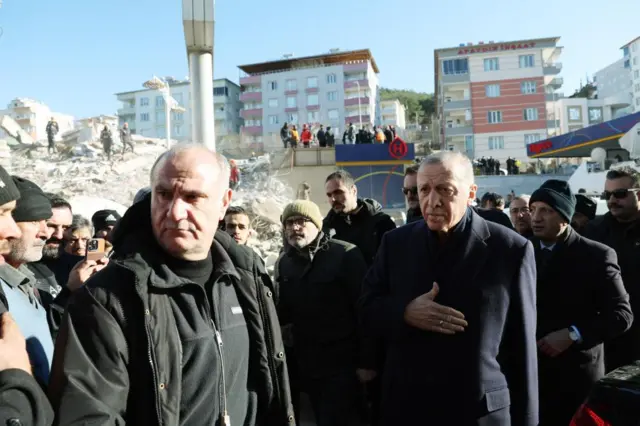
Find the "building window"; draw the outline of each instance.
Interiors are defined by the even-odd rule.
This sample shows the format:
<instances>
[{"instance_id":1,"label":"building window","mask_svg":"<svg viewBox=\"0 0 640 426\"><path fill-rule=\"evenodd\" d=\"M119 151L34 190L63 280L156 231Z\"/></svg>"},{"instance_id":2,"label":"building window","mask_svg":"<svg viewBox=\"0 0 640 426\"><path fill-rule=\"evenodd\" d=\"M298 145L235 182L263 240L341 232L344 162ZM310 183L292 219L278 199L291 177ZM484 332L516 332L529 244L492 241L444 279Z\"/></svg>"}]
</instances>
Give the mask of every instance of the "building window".
<instances>
[{"instance_id":1,"label":"building window","mask_svg":"<svg viewBox=\"0 0 640 426\"><path fill-rule=\"evenodd\" d=\"M182 125L178 124L176 124L175 126L174 124L173 132L175 136L181 136L182 134Z\"/></svg>"},{"instance_id":2,"label":"building window","mask_svg":"<svg viewBox=\"0 0 640 426\"><path fill-rule=\"evenodd\" d=\"M175 111L171 113L172 116L172 120L177 121L184 121L184 114L183 112L179 112Z\"/></svg>"},{"instance_id":3,"label":"building window","mask_svg":"<svg viewBox=\"0 0 640 426\"><path fill-rule=\"evenodd\" d=\"M269 124L274 125L279 124L279 122L278 115L271 115L268 117L269 123Z\"/></svg>"},{"instance_id":4,"label":"building window","mask_svg":"<svg viewBox=\"0 0 640 426\"><path fill-rule=\"evenodd\" d=\"M277 98L273 98L268 100L268 104L269 108L277 108L278 106L278 100Z\"/></svg>"},{"instance_id":5,"label":"building window","mask_svg":"<svg viewBox=\"0 0 640 426\"><path fill-rule=\"evenodd\" d=\"M484 71L498 71L499 69L499 62L498 58L487 58L485 59L484 60Z\"/></svg>"},{"instance_id":6,"label":"building window","mask_svg":"<svg viewBox=\"0 0 640 426\"><path fill-rule=\"evenodd\" d=\"M155 103L156 107L163 107L164 105L164 98L161 96L156 96Z\"/></svg>"},{"instance_id":7,"label":"building window","mask_svg":"<svg viewBox=\"0 0 640 426\"><path fill-rule=\"evenodd\" d=\"M640 97L639 97L637 98L636 99L636 106L640 106Z\"/></svg>"},{"instance_id":8,"label":"building window","mask_svg":"<svg viewBox=\"0 0 640 426\"><path fill-rule=\"evenodd\" d=\"M637 50L637 43L636 45L635 43L631 45L631 51L634 52Z\"/></svg>"},{"instance_id":9,"label":"building window","mask_svg":"<svg viewBox=\"0 0 640 426\"><path fill-rule=\"evenodd\" d=\"M640 83L636 83L638 84L635 84L634 89L635 92L640 92Z\"/></svg>"},{"instance_id":10,"label":"building window","mask_svg":"<svg viewBox=\"0 0 640 426\"><path fill-rule=\"evenodd\" d=\"M538 120L538 109L536 108L525 108L523 114L525 122L526 121L533 121Z\"/></svg>"},{"instance_id":11,"label":"building window","mask_svg":"<svg viewBox=\"0 0 640 426\"><path fill-rule=\"evenodd\" d=\"M278 87L278 85L277 81L272 81L268 82L268 87L270 91L277 91Z\"/></svg>"},{"instance_id":12,"label":"building window","mask_svg":"<svg viewBox=\"0 0 640 426\"><path fill-rule=\"evenodd\" d=\"M504 137L502 136L492 136L488 138L488 146L490 150L497 150L504 149Z\"/></svg>"},{"instance_id":13,"label":"building window","mask_svg":"<svg viewBox=\"0 0 640 426\"><path fill-rule=\"evenodd\" d=\"M633 65L637 65L638 63L638 58L637 56L633 58Z\"/></svg>"},{"instance_id":14,"label":"building window","mask_svg":"<svg viewBox=\"0 0 640 426\"><path fill-rule=\"evenodd\" d=\"M488 123L490 124L501 123L502 121L502 112L500 111L488 111L487 115Z\"/></svg>"},{"instance_id":15,"label":"building window","mask_svg":"<svg viewBox=\"0 0 640 426\"><path fill-rule=\"evenodd\" d=\"M140 121L142 122L146 122L150 121L150 117L149 113L141 113L140 116Z\"/></svg>"},{"instance_id":16,"label":"building window","mask_svg":"<svg viewBox=\"0 0 640 426\"><path fill-rule=\"evenodd\" d=\"M299 123L298 122L298 113L289 113L287 119L288 117L288 123L295 124Z\"/></svg>"},{"instance_id":17,"label":"building window","mask_svg":"<svg viewBox=\"0 0 640 426\"><path fill-rule=\"evenodd\" d=\"M224 86L226 87L217 87L213 89L214 91L214 96L224 96L228 97L229 93L228 91L228 87Z\"/></svg>"},{"instance_id":18,"label":"building window","mask_svg":"<svg viewBox=\"0 0 640 426\"><path fill-rule=\"evenodd\" d=\"M165 121L166 117L165 111L156 111L155 116L155 121L159 123L161 123Z\"/></svg>"},{"instance_id":19,"label":"building window","mask_svg":"<svg viewBox=\"0 0 640 426\"><path fill-rule=\"evenodd\" d=\"M245 120L245 126L248 127L258 126L262 126L262 121L259 119L248 119L250 120Z\"/></svg>"},{"instance_id":20,"label":"building window","mask_svg":"<svg viewBox=\"0 0 640 426\"><path fill-rule=\"evenodd\" d=\"M336 74L331 73L333 74L327 74L327 84L333 84L337 83L337 78Z\"/></svg>"},{"instance_id":21,"label":"building window","mask_svg":"<svg viewBox=\"0 0 640 426\"><path fill-rule=\"evenodd\" d=\"M636 79L640 78L640 70L635 70L634 73L634 79Z\"/></svg>"},{"instance_id":22,"label":"building window","mask_svg":"<svg viewBox=\"0 0 640 426\"><path fill-rule=\"evenodd\" d=\"M286 101L287 108L296 108L297 106L297 98L295 97L288 97L287 96Z\"/></svg>"},{"instance_id":23,"label":"building window","mask_svg":"<svg viewBox=\"0 0 640 426\"><path fill-rule=\"evenodd\" d=\"M540 134L525 134L524 137L525 145L528 145L537 142L541 140Z\"/></svg>"},{"instance_id":24,"label":"building window","mask_svg":"<svg viewBox=\"0 0 640 426\"><path fill-rule=\"evenodd\" d=\"M524 94L533 94L537 92L537 85L535 81L525 81L521 83L521 93Z\"/></svg>"},{"instance_id":25,"label":"building window","mask_svg":"<svg viewBox=\"0 0 640 426\"><path fill-rule=\"evenodd\" d=\"M490 84L492 85L487 85L485 86L486 96L489 97L499 97L500 95L500 85L498 84Z\"/></svg>"},{"instance_id":26,"label":"building window","mask_svg":"<svg viewBox=\"0 0 640 426\"><path fill-rule=\"evenodd\" d=\"M338 92L336 91L330 91L332 92L327 92L327 100L330 101L336 101L338 98Z\"/></svg>"},{"instance_id":27,"label":"building window","mask_svg":"<svg viewBox=\"0 0 640 426\"><path fill-rule=\"evenodd\" d=\"M522 68L530 68L535 66L535 62L534 55L520 55L519 58L519 67Z\"/></svg>"},{"instance_id":28,"label":"building window","mask_svg":"<svg viewBox=\"0 0 640 426\"><path fill-rule=\"evenodd\" d=\"M592 123L597 122L601 122L602 120L602 109L600 108L589 108L588 112L589 116L589 122Z\"/></svg>"},{"instance_id":29,"label":"building window","mask_svg":"<svg viewBox=\"0 0 640 426\"><path fill-rule=\"evenodd\" d=\"M568 107L568 113L570 122L571 121L582 121L581 112L581 107Z\"/></svg>"},{"instance_id":30,"label":"building window","mask_svg":"<svg viewBox=\"0 0 640 426\"><path fill-rule=\"evenodd\" d=\"M319 120L319 112L317 111L308 111L307 114L307 122L310 123L317 123Z\"/></svg>"},{"instance_id":31,"label":"building window","mask_svg":"<svg viewBox=\"0 0 640 426\"><path fill-rule=\"evenodd\" d=\"M443 72L445 75L458 74L468 74L468 58L462 59L455 59L445 60L442 62Z\"/></svg>"},{"instance_id":32,"label":"building window","mask_svg":"<svg viewBox=\"0 0 640 426\"><path fill-rule=\"evenodd\" d=\"M332 110L328 110L327 115L328 119L334 121L339 120L339 110L337 109L330 109Z\"/></svg>"},{"instance_id":33,"label":"building window","mask_svg":"<svg viewBox=\"0 0 640 426\"><path fill-rule=\"evenodd\" d=\"M290 80L286 80L286 90L289 91L293 91L297 90L297 80L293 79L288 79Z\"/></svg>"},{"instance_id":34,"label":"building window","mask_svg":"<svg viewBox=\"0 0 640 426\"><path fill-rule=\"evenodd\" d=\"M149 106L149 98L147 97L144 97L140 98L140 106Z\"/></svg>"},{"instance_id":35,"label":"building window","mask_svg":"<svg viewBox=\"0 0 640 426\"><path fill-rule=\"evenodd\" d=\"M307 105L310 106L314 106L319 105L319 98L317 94L311 94L307 95Z\"/></svg>"},{"instance_id":36,"label":"building window","mask_svg":"<svg viewBox=\"0 0 640 426\"><path fill-rule=\"evenodd\" d=\"M316 77L308 77L307 80L307 88L317 88L318 86L318 78Z\"/></svg>"}]
</instances>

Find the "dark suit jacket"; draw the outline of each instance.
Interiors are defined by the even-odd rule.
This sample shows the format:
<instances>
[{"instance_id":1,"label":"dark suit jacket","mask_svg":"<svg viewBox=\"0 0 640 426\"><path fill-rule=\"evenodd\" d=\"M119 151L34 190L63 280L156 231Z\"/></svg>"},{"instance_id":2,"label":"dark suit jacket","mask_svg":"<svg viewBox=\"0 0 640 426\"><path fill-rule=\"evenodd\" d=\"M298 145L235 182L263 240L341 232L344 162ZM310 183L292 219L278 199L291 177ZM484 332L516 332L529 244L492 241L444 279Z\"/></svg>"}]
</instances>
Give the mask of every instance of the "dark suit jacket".
<instances>
[{"instance_id":1,"label":"dark suit jacket","mask_svg":"<svg viewBox=\"0 0 640 426\"><path fill-rule=\"evenodd\" d=\"M605 245L585 238L569 227L564 240L557 243L553 249L550 259L545 263L542 259L539 241L534 240L538 270L537 286L538 316L537 339L542 338L552 332L576 326L584 342L572 346L556 358L539 353L540 416L541 425L554 424L569 424L573 415L587 396L592 385L604 375L604 355L602 343L623 333L630 328L633 318L628 295L623 284L615 252Z\"/></svg>"},{"instance_id":2,"label":"dark suit jacket","mask_svg":"<svg viewBox=\"0 0 640 426\"><path fill-rule=\"evenodd\" d=\"M364 326L388 339L387 355L383 378L381 425L530 426L538 424L538 407L535 286L536 276L533 245L513 231L483 219L470 211L469 228L449 257L447 271L436 272L441 264L430 257L428 242L430 233L424 221L415 222L389 232L384 237L376 259L364 281L361 303ZM469 324L465 332L452 336L420 330L410 326L404 320L405 307L416 297L429 291L438 272L440 292L435 301L463 312Z\"/></svg>"}]
</instances>

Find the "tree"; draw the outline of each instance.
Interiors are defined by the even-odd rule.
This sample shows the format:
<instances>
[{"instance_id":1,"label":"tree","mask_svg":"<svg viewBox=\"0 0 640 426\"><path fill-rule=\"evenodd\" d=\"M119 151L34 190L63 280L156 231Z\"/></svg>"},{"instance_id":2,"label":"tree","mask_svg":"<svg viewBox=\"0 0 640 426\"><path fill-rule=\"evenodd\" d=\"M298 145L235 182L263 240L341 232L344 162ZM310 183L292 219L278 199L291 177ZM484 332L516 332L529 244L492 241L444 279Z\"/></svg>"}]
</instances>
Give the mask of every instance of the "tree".
<instances>
[{"instance_id":1,"label":"tree","mask_svg":"<svg viewBox=\"0 0 640 426\"><path fill-rule=\"evenodd\" d=\"M392 100L397 99L406 107L406 119L408 123L415 123L417 118L418 123L422 125L429 125L431 117L435 110L435 106L432 94L423 93L410 90L401 90L381 88L380 93L381 100Z\"/></svg>"}]
</instances>

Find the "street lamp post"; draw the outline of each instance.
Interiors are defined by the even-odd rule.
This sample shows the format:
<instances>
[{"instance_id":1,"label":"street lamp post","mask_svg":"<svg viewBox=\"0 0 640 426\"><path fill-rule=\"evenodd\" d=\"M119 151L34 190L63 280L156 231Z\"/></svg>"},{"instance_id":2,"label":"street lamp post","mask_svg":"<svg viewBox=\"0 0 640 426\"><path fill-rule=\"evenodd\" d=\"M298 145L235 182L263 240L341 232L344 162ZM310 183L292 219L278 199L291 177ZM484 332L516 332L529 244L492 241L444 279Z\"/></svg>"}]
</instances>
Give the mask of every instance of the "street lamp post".
<instances>
[{"instance_id":1,"label":"street lamp post","mask_svg":"<svg viewBox=\"0 0 640 426\"><path fill-rule=\"evenodd\" d=\"M362 129L362 121L361 102L361 89L360 84L358 80L355 81L355 82L358 88L358 103L359 123L359 129Z\"/></svg>"},{"instance_id":2,"label":"street lamp post","mask_svg":"<svg viewBox=\"0 0 640 426\"><path fill-rule=\"evenodd\" d=\"M142 84L145 88L153 90L158 90L163 96L165 107L166 146L169 150L171 143L171 119L170 115L172 111L180 112L184 112L186 109L179 105L177 101L170 95L170 87L169 83L155 76L151 79Z\"/></svg>"},{"instance_id":3,"label":"street lamp post","mask_svg":"<svg viewBox=\"0 0 640 426\"><path fill-rule=\"evenodd\" d=\"M216 147L214 117L213 78L214 13L215 0L183 0L183 22L190 72L192 112L193 141L202 144L215 151Z\"/></svg>"}]
</instances>

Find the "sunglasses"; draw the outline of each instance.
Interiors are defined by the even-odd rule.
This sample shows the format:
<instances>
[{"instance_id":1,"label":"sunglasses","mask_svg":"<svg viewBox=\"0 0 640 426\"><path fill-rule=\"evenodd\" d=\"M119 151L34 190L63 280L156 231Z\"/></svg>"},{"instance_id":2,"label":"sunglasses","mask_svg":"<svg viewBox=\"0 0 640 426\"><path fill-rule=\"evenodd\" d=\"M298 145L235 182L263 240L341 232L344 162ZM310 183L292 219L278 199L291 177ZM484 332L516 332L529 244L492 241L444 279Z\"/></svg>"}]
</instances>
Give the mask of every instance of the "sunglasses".
<instances>
[{"instance_id":1,"label":"sunglasses","mask_svg":"<svg viewBox=\"0 0 640 426\"><path fill-rule=\"evenodd\" d=\"M631 188L633 189L617 189L613 191L603 191L602 196L601 194L601 199L605 200L609 200L612 195L615 199L619 199L619 200L623 199L627 197L629 193L635 193L640 189L636 188Z\"/></svg>"},{"instance_id":2,"label":"sunglasses","mask_svg":"<svg viewBox=\"0 0 640 426\"><path fill-rule=\"evenodd\" d=\"M418 193L418 188L416 187L408 188L404 188L403 186L402 191L405 196L409 194L410 193L414 195L417 195Z\"/></svg>"}]
</instances>

